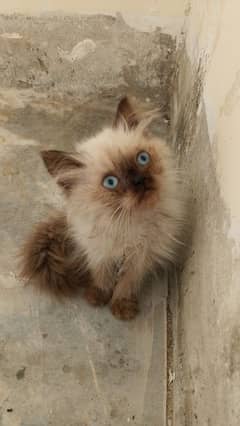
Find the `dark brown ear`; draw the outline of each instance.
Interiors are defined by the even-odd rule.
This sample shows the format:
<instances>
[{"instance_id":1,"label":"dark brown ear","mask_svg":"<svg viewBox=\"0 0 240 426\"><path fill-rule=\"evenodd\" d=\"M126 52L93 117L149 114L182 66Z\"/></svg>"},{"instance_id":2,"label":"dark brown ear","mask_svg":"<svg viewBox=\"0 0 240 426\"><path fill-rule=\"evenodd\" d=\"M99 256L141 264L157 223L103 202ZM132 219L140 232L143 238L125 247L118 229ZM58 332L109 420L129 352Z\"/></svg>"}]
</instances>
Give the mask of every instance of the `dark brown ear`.
<instances>
[{"instance_id":1,"label":"dark brown ear","mask_svg":"<svg viewBox=\"0 0 240 426\"><path fill-rule=\"evenodd\" d=\"M45 165L49 173L53 176L58 178L57 183L64 191L67 196L70 193L73 187L77 184L79 180L76 174L71 173L81 168L85 167L83 163L73 156L75 155L63 151L51 150L46 151L41 151L41 155Z\"/></svg>"},{"instance_id":2,"label":"dark brown ear","mask_svg":"<svg viewBox=\"0 0 240 426\"><path fill-rule=\"evenodd\" d=\"M114 127L116 128L121 126L122 127L126 128L129 130L136 128L139 123L139 119L135 110L131 102L127 96L124 96L119 103L113 126Z\"/></svg>"},{"instance_id":3,"label":"dark brown ear","mask_svg":"<svg viewBox=\"0 0 240 426\"><path fill-rule=\"evenodd\" d=\"M48 171L51 175L55 177L61 174L78 169L84 167L84 164L74 157L74 154L71 154L63 151L53 150L48 150L44 151L41 151L41 155L45 165Z\"/></svg>"}]
</instances>

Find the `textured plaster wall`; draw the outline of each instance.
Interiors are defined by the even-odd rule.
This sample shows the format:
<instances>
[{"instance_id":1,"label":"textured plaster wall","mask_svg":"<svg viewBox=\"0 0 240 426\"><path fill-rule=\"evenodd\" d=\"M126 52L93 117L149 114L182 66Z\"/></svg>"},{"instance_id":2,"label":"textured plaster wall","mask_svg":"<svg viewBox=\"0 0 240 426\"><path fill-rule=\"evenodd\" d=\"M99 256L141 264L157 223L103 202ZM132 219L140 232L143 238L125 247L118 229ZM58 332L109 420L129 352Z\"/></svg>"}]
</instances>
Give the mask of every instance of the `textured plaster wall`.
<instances>
[{"instance_id":1,"label":"textured plaster wall","mask_svg":"<svg viewBox=\"0 0 240 426\"><path fill-rule=\"evenodd\" d=\"M180 155L180 161L188 177L190 189L190 215L193 226L191 250L178 284L178 292L172 289L173 294L176 298L176 344L174 400L175 425L194 426L236 426L240 424L240 240L240 199L238 185L240 174L239 164L240 152L239 136L240 124L240 58L238 44L240 33L239 21L240 5L238 0L192 0L189 5L184 28L185 36L179 47L179 66L176 72L175 113L175 143Z\"/></svg>"},{"instance_id":2,"label":"textured plaster wall","mask_svg":"<svg viewBox=\"0 0 240 426\"><path fill-rule=\"evenodd\" d=\"M114 14L119 11L130 24L141 29L151 30L160 25L163 30L173 34L177 34L182 25L185 7L187 0L143 0L139 1L135 0L127 1L129 0L91 0L90 2L85 0L46 0L42 1L38 0L12 0L0 3L0 13L20 13L27 14L58 13L70 14L95 13Z\"/></svg>"}]
</instances>

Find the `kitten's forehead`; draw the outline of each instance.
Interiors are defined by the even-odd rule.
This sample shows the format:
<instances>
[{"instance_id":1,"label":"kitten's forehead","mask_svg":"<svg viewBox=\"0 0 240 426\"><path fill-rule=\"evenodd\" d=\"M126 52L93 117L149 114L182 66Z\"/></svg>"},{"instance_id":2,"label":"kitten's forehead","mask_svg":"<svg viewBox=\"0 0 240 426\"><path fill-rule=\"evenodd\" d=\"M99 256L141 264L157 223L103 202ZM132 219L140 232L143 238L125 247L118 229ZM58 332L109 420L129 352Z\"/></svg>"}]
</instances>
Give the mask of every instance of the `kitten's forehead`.
<instances>
[{"instance_id":1,"label":"kitten's forehead","mask_svg":"<svg viewBox=\"0 0 240 426\"><path fill-rule=\"evenodd\" d=\"M95 136L87 140L83 143L77 145L77 151L81 152L83 148L88 152L97 152L100 150L109 151L112 147L113 151L114 149L126 147L135 144L139 143L142 138L135 132L127 132L122 129L117 129L107 128Z\"/></svg>"},{"instance_id":2,"label":"kitten's forehead","mask_svg":"<svg viewBox=\"0 0 240 426\"><path fill-rule=\"evenodd\" d=\"M127 132L121 129L113 129L109 128L104 130L96 136L77 146L77 152L85 152L89 157L90 161L97 165L99 167L104 169L115 166L123 161L132 161L136 156L138 152L146 150L151 154L156 156L160 156L160 142L154 138L150 138L133 131Z\"/></svg>"}]
</instances>

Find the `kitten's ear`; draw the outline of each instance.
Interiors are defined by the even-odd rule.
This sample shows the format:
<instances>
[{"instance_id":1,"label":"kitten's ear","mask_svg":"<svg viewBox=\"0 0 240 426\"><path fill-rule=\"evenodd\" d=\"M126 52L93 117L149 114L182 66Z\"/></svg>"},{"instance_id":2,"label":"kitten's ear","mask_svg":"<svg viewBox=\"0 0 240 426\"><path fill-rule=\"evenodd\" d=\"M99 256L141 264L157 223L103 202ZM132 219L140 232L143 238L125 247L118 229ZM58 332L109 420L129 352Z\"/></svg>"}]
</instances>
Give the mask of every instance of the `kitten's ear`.
<instances>
[{"instance_id":1,"label":"kitten's ear","mask_svg":"<svg viewBox=\"0 0 240 426\"><path fill-rule=\"evenodd\" d=\"M83 163L79 160L72 154L63 151L53 150L47 150L45 151L41 151L41 156L46 167L48 171L53 177L58 177L57 182L60 187L66 192L64 193L69 193L73 187L78 181L78 180L74 174L69 172L73 172L81 168L85 167Z\"/></svg>"},{"instance_id":2,"label":"kitten's ear","mask_svg":"<svg viewBox=\"0 0 240 426\"><path fill-rule=\"evenodd\" d=\"M134 107L132 102L131 102L127 96L124 96L119 103L113 125L114 128L122 127L128 130L135 129L138 125L140 120L139 119L137 112Z\"/></svg>"},{"instance_id":3,"label":"kitten's ear","mask_svg":"<svg viewBox=\"0 0 240 426\"><path fill-rule=\"evenodd\" d=\"M78 169L84 167L84 164L77 159L74 155L63 151L53 150L47 150L45 151L41 151L41 156L46 167L48 171L51 175L55 177L63 173Z\"/></svg>"}]
</instances>

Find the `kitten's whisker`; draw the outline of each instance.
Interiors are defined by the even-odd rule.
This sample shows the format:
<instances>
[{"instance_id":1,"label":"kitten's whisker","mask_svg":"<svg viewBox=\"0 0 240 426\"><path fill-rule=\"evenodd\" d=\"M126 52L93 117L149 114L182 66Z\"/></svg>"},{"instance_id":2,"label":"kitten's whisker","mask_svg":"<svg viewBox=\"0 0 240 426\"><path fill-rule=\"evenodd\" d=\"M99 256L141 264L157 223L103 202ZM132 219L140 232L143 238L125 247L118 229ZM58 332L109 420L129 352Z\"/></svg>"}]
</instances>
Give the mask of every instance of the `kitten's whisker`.
<instances>
[{"instance_id":1,"label":"kitten's whisker","mask_svg":"<svg viewBox=\"0 0 240 426\"><path fill-rule=\"evenodd\" d=\"M111 223L112 221L120 210L122 209L122 207L120 204L114 211L110 218Z\"/></svg>"}]
</instances>

